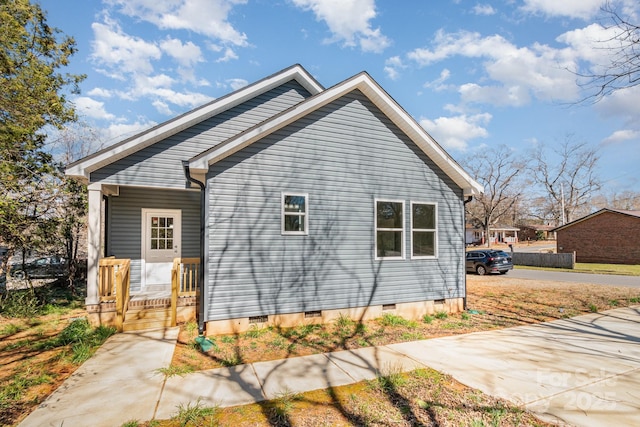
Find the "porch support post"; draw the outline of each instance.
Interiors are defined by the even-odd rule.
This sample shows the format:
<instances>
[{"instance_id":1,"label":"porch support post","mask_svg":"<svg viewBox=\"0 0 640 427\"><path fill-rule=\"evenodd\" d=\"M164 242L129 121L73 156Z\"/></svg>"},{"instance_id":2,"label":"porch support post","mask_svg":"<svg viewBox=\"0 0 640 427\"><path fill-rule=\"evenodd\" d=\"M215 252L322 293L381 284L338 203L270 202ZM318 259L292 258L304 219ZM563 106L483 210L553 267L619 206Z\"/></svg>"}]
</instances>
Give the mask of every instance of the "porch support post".
<instances>
[{"instance_id":1,"label":"porch support post","mask_svg":"<svg viewBox=\"0 0 640 427\"><path fill-rule=\"evenodd\" d=\"M102 211L101 207L102 199L102 186L98 184L91 184L88 188L88 248L87 271L87 295L85 305L93 305L101 303L98 288L98 273L102 238L101 233Z\"/></svg>"}]
</instances>

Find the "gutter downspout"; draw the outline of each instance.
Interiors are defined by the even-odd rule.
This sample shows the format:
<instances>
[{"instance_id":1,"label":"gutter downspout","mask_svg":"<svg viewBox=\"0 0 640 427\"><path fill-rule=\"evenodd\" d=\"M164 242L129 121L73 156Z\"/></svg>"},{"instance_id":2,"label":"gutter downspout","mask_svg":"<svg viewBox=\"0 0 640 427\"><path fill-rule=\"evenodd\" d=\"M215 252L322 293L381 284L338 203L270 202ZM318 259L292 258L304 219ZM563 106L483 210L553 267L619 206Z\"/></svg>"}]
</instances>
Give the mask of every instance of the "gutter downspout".
<instances>
[{"instance_id":1,"label":"gutter downspout","mask_svg":"<svg viewBox=\"0 0 640 427\"><path fill-rule=\"evenodd\" d=\"M205 193L206 185L191 176L189 166L189 161L183 160L182 164L186 180L187 180L187 187L189 187L191 183L197 184L200 188L200 261L199 278L198 317L198 330L201 337L204 333L204 301L205 285L204 287L205 276L204 272L205 266L205 246Z\"/></svg>"},{"instance_id":2,"label":"gutter downspout","mask_svg":"<svg viewBox=\"0 0 640 427\"><path fill-rule=\"evenodd\" d=\"M465 248L466 248L466 204L472 201L474 196L470 195L463 202L463 206L465 206L464 210L463 211L463 223L465 231L464 230L464 235L463 240ZM467 295L466 274L466 265L465 268L465 279L464 283L465 289L465 296L463 299L463 310L467 310L468 309L467 304Z\"/></svg>"}]
</instances>

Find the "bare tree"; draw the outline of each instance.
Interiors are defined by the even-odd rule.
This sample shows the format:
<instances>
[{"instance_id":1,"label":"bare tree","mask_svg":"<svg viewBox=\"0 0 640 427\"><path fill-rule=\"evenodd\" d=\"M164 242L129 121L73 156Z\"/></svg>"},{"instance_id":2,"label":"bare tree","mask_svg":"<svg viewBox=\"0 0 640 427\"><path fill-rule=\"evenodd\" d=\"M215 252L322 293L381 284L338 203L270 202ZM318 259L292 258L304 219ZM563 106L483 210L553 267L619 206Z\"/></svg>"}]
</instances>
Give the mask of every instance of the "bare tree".
<instances>
[{"instance_id":1,"label":"bare tree","mask_svg":"<svg viewBox=\"0 0 640 427\"><path fill-rule=\"evenodd\" d=\"M501 221L509 221L514 215L514 211L518 205L523 183L521 179L526 165L526 160L518 159L509 147L502 145L475 154L465 159L463 163L467 169L477 181L485 187L485 193L475 197L475 200L467 205L467 219L475 226L482 228L486 236L490 236L490 229ZM487 238L486 243L490 244Z\"/></svg>"},{"instance_id":2,"label":"bare tree","mask_svg":"<svg viewBox=\"0 0 640 427\"><path fill-rule=\"evenodd\" d=\"M560 225L574 220L581 214L589 213L591 199L601 188L601 183L596 172L596 168L599 157L596 149L585 143L572 143L571 138L567 138L564 142L555 148L550 150L541 143L532 153L533 162L531 172L534 183L539 184L543 192L542 196L546 203L539 203L537 207L531 214L545 221L550 220Z\"/></svg>"},{"instance_id":3,"label":"bare tree","mask_svg":"<svg viewBox=\"0 0 640 427\"><path fill-rule=\"evenodd\" d=\"M640 82L640 26L632 22L630 17L622 16L608 1L602 9L606 16L608 23L605 27L610 36L603 40L598 41L601 45L602 49L608 52L608 63L589 73L576 73L586 80L582 85L593 93L586 98L597 101L618 90L637 86Z\"/></svg>"},{"instance_id":4,"label":"bare tree","mask_svg":"<svg viewBox=\"0 0 640 427\"><path fill-rule=\"evenodd\" d=\"M594 200L593 206L598 209L605 208L611 208L625 210L640 210L640 192L629 190L619 191L612 191L608 193L600 193Z\"/></svg>"},{"instance_id":5,"label":"bare tree","mask_svg":"<svg viewBox=\"0 0 640 427\"><path fill-rule=\"evenodd\" d=\"M51 138L48 148L53 154L60 167L54 177L57 183L56 203L55 207L57 250L64 250L65 257L68 261L68 277L70 291L75 292L75 281L78 276L78 272L81 265L79 260L80 252L80 243L86 236L86 223L87 193L85 185L66 176L61 171L62 167L78 159L86 156L100 148L98 134L87 125L81 122L76 122L60 130L56 137Z\"/></svg>"}]
</instances>

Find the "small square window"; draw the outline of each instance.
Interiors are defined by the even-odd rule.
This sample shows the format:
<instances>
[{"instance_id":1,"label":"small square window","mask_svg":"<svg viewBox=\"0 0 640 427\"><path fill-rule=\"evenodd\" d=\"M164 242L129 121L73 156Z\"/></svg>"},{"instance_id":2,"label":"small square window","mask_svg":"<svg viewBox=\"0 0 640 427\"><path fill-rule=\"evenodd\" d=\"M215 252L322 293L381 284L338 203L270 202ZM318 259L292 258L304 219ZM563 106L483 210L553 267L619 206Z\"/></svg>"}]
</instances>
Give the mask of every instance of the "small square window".
<instances>
[{"instance_id":1,"label":"small square window","mask_svg":"<svg viewBox=\"0 0 640 427\"><path fill-rule=\"evenodd\" d=\"M308 195L304 194L282 193L281 211L282 215L281 229L282 235L308 235Z\"/></svg>"}]
</instances>

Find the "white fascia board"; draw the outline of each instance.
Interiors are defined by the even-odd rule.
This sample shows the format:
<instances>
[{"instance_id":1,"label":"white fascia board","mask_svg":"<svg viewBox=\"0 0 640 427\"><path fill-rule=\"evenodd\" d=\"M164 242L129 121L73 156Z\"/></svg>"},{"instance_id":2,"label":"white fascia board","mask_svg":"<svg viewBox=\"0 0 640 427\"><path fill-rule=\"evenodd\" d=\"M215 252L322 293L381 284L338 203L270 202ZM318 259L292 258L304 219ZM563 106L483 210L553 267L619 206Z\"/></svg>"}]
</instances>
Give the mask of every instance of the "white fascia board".
<instances>
[{"instance_id":1,"label":"white fascia board","mask_svg":"<svg viewBox=\"0 0 640 427\"><path fill-rule=\"evenodd\" d=\"M482 186L468 175L456 161L452 159L419 124L403 109L366 73L361 73L303 102L236 137L230 139L215 147L196 156L190 160L190 169L206 172L211 165L225 158L273 132L291 123L309 113L356 89L360 90L386 115L402 130L449 176L462 188L465 196L480 194L484 192Z\"/></svg>"},{"instance_id":2,"label":"white fascia board","mask_svg":"<svg viewBox=\"0 0 640 427\"><path fill-rule=\"evenodd\" d=\"M298 64L291 67L203 106L137 135L120 143L107 148L72 164L66 170L64 174L89 180L90 173L177 133L274 88L290 80L294 79L313 95L321 92L324 88Z\"/></svg>"}]
</instances>

